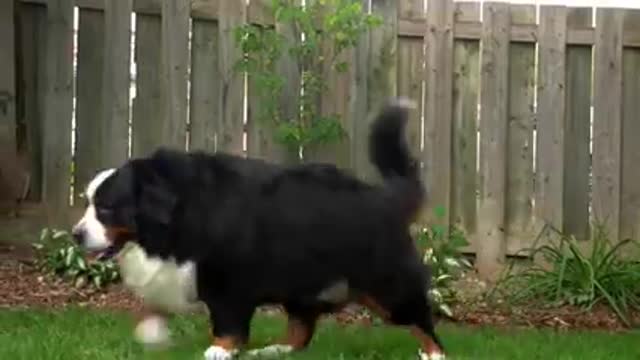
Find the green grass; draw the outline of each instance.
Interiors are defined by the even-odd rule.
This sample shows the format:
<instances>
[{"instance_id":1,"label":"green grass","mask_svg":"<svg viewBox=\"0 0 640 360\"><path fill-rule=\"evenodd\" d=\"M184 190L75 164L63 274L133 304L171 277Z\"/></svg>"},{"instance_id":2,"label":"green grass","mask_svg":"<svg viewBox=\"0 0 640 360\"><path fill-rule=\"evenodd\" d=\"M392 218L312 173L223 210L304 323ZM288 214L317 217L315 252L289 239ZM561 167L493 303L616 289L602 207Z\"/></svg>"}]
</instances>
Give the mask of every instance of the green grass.
<instances>
[{"instance_id":1,"label":"green grass","mask_svg":"<svg viewBox=\"0 0 640 360\"><path fill-rule=\"evenodd\" d=\"M206 322L202 317L179 317L171 323L174 345L170 350L163 352L145 350L132 340L132 323L127 314L100 312L77 309L62 311L0 310L0 359L62 359L66 360L83 359L202 359L202 353L208 345ZM639 333L612 334L601 332L557 332L550 330L504 330L488 328L474 328L445 325L438 329L449 351L450 359L640 359ZM416 359L417 344L410 335L402 330L376 326L367 328L355 326L343 327L325 320L308 350L290 357L291 360L332 359L381 359ZM251 346L264 345L279 337L284 329L284 322L281 318L260 316L254 321Z\"/></svg>"}]
</instances>

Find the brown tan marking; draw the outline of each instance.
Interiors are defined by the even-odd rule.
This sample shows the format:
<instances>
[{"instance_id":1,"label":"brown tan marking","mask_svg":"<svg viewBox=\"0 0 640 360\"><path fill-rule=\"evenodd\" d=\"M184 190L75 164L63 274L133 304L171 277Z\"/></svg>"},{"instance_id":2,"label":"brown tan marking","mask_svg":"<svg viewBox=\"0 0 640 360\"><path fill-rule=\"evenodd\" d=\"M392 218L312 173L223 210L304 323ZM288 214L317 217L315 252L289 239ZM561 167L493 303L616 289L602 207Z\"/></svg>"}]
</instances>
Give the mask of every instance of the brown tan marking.
<instances>
[{"instance_id":1,"label":"brown tan marking","mask_svg":"<svg viewBox=\"0 0 640 360\"><path fill-rule=\"evenodd\" d=\"M395 325L397 326L409 329L412 335L420 342L422 350L427 354L431 355L434 354L442 354L443 352L431 337L418 327L414 326L403 326ZM388 324L390 323L390 312L381 305L373 298L369 296L364 296L359 299L358 303L366 307Z\"/></svg>"},{"instance_id":2,"label":"brown tan marking","mask_svg":"<svg viewBox=\"0 0 640 360\"><path fill-rule=\"evenodd\" d=\"M417 338L421 345L422 349L425 353L429 355L438 354L442 354L442 350L440 348L431 337L419 328L414 326L409 327L409 328L412 335Z\"/></svg>"},{"instance_id":3,"label":"brown tan marking","mask_svg":"<svg viewBox=\"0 0 640 360\"><path fill-rule=\"evenodd\" d=\"M124 227L106 227L106 236L109 241L113 244L117 244L117 243L125 241L132 238L133 234L130 230Z\"/></svg>"},{"instance_id":4,"label":"brown tan marking","mask_svg":"<svg viewBox=\"0 0 640 360\"><path fill-rule=\"evenodd\" d=\"M287 333L286 337L280 344L292 346L294 350L299 350L305 348L308 344L312 337L315 330L315 319L311 323L296 318L292 316L289 316L287 326Z\"/></svg>"},{"instance_id":5,"label":"brown tan marking","mask_svg":"<svg viewBox=\"0 0 640 360\"><path fill-rule=\"evenodd\" d=\"M212 345L222 348L227 351L232 352L238 349L242 342L238 339L234 337L230 336L218 337L213 336L212 330L210 328L210 334L212 338Z\"/></svg>"},{"instance_id":6,"label":"brown tan marking","mask_svg":"<svg viewBox=\"0 0 640 360\"><path fill-rule=\"evenodd\" d=\"M386 322L388 322L390 317L390 312L385 309L376 301L371 297L367 296L363 296L359 299L358 303L363 306L367 308Z\"/></svg>"}]
</instances>

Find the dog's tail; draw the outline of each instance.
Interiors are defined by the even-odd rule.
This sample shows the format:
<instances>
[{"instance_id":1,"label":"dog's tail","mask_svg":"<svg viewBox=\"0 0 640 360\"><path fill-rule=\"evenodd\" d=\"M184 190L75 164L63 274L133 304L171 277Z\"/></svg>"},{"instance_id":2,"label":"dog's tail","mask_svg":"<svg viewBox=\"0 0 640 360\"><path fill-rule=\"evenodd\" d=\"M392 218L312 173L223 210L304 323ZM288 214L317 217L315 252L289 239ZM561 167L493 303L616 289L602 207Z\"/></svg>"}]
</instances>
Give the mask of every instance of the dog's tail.
<instances>
[{"instance_id":1,"label":"dog's tail","mask_svg":"<svg viewBox=\"0 0 640 360\"><path fill-rule=\"evenodd\" d=\"M399 98L393 100L382 109L373 122L370 135L369 150L370 161L376 166L388 187L392 190L394 199L399 200L402 210L402 215L413 220L424 201L425 192L420 179L420 170L419 163L410 154L404 131L408 118L409 109L416 107L412 101L404 98Z\"/></svg>"}]
</instances>

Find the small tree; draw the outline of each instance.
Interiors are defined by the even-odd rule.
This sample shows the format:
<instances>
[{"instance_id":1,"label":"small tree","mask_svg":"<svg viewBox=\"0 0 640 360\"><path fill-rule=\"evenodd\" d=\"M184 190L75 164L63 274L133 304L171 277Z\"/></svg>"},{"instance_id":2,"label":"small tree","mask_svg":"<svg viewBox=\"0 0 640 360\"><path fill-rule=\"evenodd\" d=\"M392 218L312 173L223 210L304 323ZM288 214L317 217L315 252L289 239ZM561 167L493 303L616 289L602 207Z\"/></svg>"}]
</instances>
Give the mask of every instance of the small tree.
<instances>
[{"instance_id":1,"label":"small tree","mask_svg":"<svg viewBox=\"0 0 640 360\"><path fill-rule=\"evenodd\" d=\"M261 110L257 115L259 121L274 128L274 140L296 154L313 145L326 144L338 141L344 134L338 114L320 114L318 100L325 91L329 90L324 74L325 69L343 73L348 70L349 65L347 61L340 60L345 51L355 47L360 36L369 29L381 24L381 18L366 13L360 1L350 0L320 0L310 1L304 6L293 0L272 0L271 9L276 22L290 24L294 31L294 36L288 38L279 33L273 27L265 28L251 24L238 27L235 34L237 44L242 50L244 56L235 66L236 71L248 74L252 80L257 97L261 104ZM286 55L292 57L299 66L298 70L301 75L301 91L296 106L300 113L294 118L287 118L280 108L280 102L285 84L285 77L277 71L276 66L279 60Z\"/></svg>"}]
</instances>

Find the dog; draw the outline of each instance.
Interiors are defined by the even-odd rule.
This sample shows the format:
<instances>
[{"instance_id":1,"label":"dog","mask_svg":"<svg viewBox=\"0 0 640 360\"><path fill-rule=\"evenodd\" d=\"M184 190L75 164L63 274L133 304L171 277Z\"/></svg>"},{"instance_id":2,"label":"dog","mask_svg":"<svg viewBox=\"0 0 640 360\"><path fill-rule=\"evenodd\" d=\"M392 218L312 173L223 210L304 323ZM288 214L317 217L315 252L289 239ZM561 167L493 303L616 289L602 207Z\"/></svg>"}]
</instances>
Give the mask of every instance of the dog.
<instances>
[{"instance_id":1,"label":"dog","mask_svg":"<svg viewBox=\"0 0 640 360\"><path fill-rule=\"evenodd\" d=\"M149 157L132 159L119 168L102 171L89 183L85 192L87 203L85 214L72 229L73 238L91 253L117 257L125 284L141 295L152 311L138 326L148 341L164 341L167 335L156 330L163 326L161 313L187 311L200 302L206 305L211 321L212 344L203 355L208 360L232 359L248 341L252 316L259 305L281 304L288 317L287 334L283 342L255 350L259 354L294 351L306 348L312 338L319 317L351 303L364 305L389 323L408 328L421 344L419 355L422 359L444 359L444 349L434 330L431 305L428 296L429 276L409 232L409 226L419 212L426 195L419 176L419 164L409 153L404 131L410 106L404 99L394 99L382 108L371 125L369 155L382 178L379 184L366 183L332 165L316 163L287 166L220 153L187 152L159 149Z\"/></svg>"}]
</instances>

